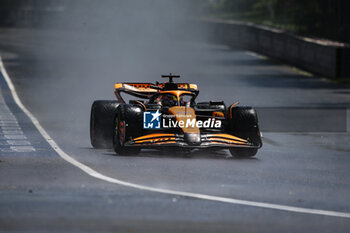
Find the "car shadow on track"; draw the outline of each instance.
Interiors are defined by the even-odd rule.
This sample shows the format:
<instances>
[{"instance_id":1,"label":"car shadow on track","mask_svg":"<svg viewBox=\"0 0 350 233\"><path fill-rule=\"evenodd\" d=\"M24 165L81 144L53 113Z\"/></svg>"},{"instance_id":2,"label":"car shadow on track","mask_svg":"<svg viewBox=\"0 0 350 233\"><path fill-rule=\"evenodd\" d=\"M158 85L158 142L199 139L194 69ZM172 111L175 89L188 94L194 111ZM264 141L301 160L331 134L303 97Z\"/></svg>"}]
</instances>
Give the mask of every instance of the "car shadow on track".
<instances>
[{"instance_id":1,"label":"car shadow on track","mask_svg":"<svg viewBox=\"0 0 350 233\"><path fill-rule=\"evenodd\" d=\"M136 154L131 154L126 156L122 156L118 155L113 151L112 150L105 153L103 153L103 155L123 157L138 158L166 158L199 159L217 159L244 160L251 160L258 161L259 159L255 157L245 158L239 158L231 156L227 150L197 150L189 152L177 151L172 151L166 150L162 151L158 150L142 150L140 153Z\"/></svg>"}]
</instances>

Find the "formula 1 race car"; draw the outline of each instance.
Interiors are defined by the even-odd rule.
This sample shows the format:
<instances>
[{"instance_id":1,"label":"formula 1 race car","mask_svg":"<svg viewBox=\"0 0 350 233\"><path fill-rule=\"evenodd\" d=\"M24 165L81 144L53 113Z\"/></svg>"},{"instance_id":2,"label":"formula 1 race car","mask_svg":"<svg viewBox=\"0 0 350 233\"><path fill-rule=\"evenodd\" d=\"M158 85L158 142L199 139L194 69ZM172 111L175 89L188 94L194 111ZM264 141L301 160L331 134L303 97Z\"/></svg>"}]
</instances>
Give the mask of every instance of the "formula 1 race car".
<instances>
[{"instance_id":1,"label":"formula 1 race car","mask_svg":"<svg viewBox=\"0 0 350 233\"><path fill-rule=\"evenodd\" d=\"M118 101L100 100L94 102L91 109L90 128L91 145L95 148L113 148L117 154L122 155L137 153L144 148L158 149L175 148L179 150L188 150L204 148L223 149L228 149L234 157L253 157L262 146L261 134L259 129L256 111L251 107L240 107L236 102L227 108L223 101L195 102L199 92L196 84L176 83L172 80L181 76L169 74L171 75L162 75L162 78L168 78L167 82L161 83L115 83L115 92ZM126 103L121 96L122 92L137 98Z\"/></svg>"}]
</instances>

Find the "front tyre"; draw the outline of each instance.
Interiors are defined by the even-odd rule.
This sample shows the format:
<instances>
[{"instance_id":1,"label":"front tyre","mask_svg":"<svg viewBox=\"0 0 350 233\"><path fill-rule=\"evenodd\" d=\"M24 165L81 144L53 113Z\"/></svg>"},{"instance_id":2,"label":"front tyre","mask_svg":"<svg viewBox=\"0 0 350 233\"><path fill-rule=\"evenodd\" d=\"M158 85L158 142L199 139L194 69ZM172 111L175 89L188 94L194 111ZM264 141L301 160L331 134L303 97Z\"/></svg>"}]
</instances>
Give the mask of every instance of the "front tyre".
<instances>
[{"instance_id":1,"label":"front tyre","mask_svg":"<svg viewBox=\"0 0 350 233\"><path fill-rule=\"evenodd\" d=\"M125 144L129 135L130 135L130 132L127 132L127 128L128 120L130 120L127 115L127 112L129 112L128 105L120 105L117 109L117 113L115 117L113 131L113 147L116 153L123 156L133 154L137 154L141 151L140 150L139 148L126 147Z\"/></svg>"},{"instance_id":2,"label":"front tyre","mask_svg":"<svg viewBox=\"0 0 350 233\"><path fill-rule=\"evenodd\" d=\"M101 149L107 149L112 148L113 128L113 123L115 116L117 108L119 104L117 101L103 100L99 100L93 102L91 109L90 122L90 137L91 143L94 148Z\"/></svg>"},{"instance_id":3,"label":"front tyre","mask_svg":"<svg viewBox=\"0 0 350 233\"><path fill-rule=\"evenodd\" d=\"M229 125L229 129L230 133L240 138L248 140L251 144L258 148L244 148L234 147L229 149L232 156L241 158L252 157L256 155L258 150L262 145L261 136L258 124L258 119L256 111L251 107L233 107L229 113L229 118L230 120Z\"/></svg>"}]
</instances>

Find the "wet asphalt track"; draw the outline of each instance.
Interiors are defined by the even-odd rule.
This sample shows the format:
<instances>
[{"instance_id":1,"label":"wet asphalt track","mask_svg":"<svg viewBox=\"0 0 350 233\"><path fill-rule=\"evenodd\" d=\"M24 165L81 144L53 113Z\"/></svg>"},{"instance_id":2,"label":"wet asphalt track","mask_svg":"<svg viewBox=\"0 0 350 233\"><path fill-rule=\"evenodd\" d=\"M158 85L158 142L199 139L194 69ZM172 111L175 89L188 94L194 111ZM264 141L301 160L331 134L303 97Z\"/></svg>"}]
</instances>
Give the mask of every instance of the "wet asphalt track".
<instances>
[{"instance_id":1,"label":"wet asphalt track","mask_svg":"<svg viewBox=\"0 0 350 233\"><path fill-rule=\"evenodd\" d=\"M113 81L141 81L140 71L135 71L135 77L120 78L117 67L114 74L104 69L113 70L112 55L100 54L98 45L94 57L85 57L76 53L80 48L74 48L60 39L55 40L56 33L13 29L9 30L0 29L0 51L7 70L23 102L36 117L62 149L77 160L106 175L115 178L147 186L262 202L317 209L350 212L350 156L349 133L344 132L322 133L264 133L264 146L255 158L240 160L229 158L227 152L212 153L196 152L189 157L177 156L171 153L163 154L151 151L128 157L115 156L111 150L93 150L89 143L88 125L91 102L95 99L113 99ZM91 177L61 159L40 136L28 119L13 102L2 79L1 92L10 110L16 118L21 129L35 151L25 152L2 151L0 158L0 231L21 232L190 232L348 232L350 228L350 219L297 213L207 201L142 191L108 183ZM220 46L189 43L182 47L181 56L169 58L158 70L148 71L146 81L158 80L159 73L170 71L183 73L183 81L196 82L201 90L200 99L222 99L229 103L238 100L244 105L252 105L256 107L350 107L350 89L317 78L306 77L281 64L260 58L245 51L233 50ZM0 138L3 143L0 148L8 148L4 138ZM45 36L50 37L50 45L44 40ZM298 125L306 124L301 119ZM156 62L151 59L148 63Z\"/></svg>"}]
</instances>

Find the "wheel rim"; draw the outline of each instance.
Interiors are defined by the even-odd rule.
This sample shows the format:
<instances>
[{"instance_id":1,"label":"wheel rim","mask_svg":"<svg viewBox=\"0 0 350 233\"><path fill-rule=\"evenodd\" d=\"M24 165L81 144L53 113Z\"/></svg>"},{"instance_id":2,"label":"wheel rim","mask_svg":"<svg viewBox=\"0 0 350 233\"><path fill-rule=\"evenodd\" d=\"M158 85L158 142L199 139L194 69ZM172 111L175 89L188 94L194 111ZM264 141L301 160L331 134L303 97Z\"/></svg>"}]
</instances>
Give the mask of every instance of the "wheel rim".
<instances>
[{"instance_id":1,"label":"wheel rim","mask_svg":"<svg viewBox=\"0 0 350 233\"><path fill-rule=\"evenodd\" d=\"M114 135L115 133L116 140L115 140L118 145L119 143L119 146L123 146L124 142L124 138L120 135L124 135L122 131L123 129L124 131L124 123L123 121L119 121L119 119L120 118L116 117L115 130Z\"/></svg>"},{"instance_id":2,"label":"wheel rim","mask_svg":"<svg viewBox=\"0 0 350 233\"><path fill-rule=\"evenodd\" d=\"M124 145L125 139L125 125L124 121L119 121L118 133L118 137L119 139L120 145Z\"/></svg>"}]
</instances>

